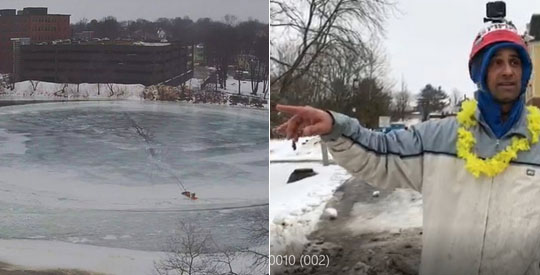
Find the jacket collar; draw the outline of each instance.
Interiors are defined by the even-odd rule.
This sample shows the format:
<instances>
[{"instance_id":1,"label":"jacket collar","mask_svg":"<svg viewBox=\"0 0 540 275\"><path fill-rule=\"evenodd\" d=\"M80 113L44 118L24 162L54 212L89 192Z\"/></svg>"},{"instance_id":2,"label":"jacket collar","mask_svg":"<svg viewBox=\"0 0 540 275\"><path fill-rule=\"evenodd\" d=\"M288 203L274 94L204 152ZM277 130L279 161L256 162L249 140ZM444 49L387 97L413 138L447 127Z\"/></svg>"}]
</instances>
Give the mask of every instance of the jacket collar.
<instances>
[{"instance_id":1,"label":"jacket collar","mask_svg":"<svg viewBox=\"0 0 540 275\"><path fill-rule=\"evenodd\" d=\"M510 130L501 137L501 139L505 139L517 135L523 137L525 137L530 140L532 137L528 130L528 126L527 119L528 111L525 107L521 115L517 122L512 126ZM487 123L478 107L474 116L479 125L482 126L489 136L496 138L494 133Z\"/></svg>"}]
</instances>

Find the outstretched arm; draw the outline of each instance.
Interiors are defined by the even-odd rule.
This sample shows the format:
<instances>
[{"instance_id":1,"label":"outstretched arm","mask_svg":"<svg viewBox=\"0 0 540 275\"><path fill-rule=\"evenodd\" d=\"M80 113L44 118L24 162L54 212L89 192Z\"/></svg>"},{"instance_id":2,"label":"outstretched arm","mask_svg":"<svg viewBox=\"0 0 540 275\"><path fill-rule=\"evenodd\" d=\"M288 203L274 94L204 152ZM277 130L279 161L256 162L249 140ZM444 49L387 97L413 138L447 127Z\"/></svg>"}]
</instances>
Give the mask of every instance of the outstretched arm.
<instances>
[{"instance_id":1,"label":"outstretched arm","mask_svg":"<svg viewBox=\"0 0 540 275\"><path fill-rule=\"evenodd\" d=\"M355 176L362 178L372 185L382 188L387 188L406 187L421 191L422 185L423 163L423 146L420 132L416 129L395 131L386 134L374 132L362 127L357 120L342 114L322 110L307 106L292 106L278 105L277 110L293 115L288 121L278 127L277 131L288 136L287 138L296 140L301 136L321 135L322 139L327 143L335 161Z\"/></svg>"}]
</instances>

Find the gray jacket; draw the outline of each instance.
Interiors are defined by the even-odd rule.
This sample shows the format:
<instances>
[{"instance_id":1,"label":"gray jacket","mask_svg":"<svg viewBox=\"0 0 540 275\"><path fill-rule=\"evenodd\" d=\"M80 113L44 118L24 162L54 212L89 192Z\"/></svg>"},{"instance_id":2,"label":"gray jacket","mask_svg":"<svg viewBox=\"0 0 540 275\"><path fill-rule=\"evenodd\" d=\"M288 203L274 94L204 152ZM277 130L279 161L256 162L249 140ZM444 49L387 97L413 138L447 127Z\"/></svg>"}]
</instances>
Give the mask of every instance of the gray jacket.
<instances>
[{"instance_id":1,"label":"gray jacket","mask_svg":"<svg viewBox=\"0 0 540 275\"><path fill-rule=\"evenodd\" d=\"M533 145L531 150L518 153L518 159L503 172L491 179L483 175L476 179L465 168L465 162L456 156L456 144L458 123L454 117L422 123L408 130L393 131L387 134L373 132L360 126L357 120L338 113L332 113L335 124L331 133L322 137L327 143L335 161L355 176L364 179L372 185L383 188L411 188L423 193L423 244L420 274L462 274L540 274L540 143ZM476 116L478 124L471 129L477 140L475 150L480 157L489 158L506 147L514 136L524 136L530 138L527 128L526 111L510 131L499 140L495 136L477 111Z\"/></svg>"}]
</instances>

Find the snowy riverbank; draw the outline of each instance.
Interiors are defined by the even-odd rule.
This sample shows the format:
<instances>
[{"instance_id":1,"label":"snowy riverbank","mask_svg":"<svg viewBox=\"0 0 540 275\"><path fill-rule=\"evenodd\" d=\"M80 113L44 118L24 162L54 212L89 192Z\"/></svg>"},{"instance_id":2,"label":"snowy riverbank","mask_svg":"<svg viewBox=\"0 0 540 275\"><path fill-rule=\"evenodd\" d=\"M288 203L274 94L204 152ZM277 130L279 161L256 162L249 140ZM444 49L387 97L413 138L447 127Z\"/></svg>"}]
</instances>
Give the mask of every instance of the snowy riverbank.
<instances>
[{"instance_id":1,"label":"snowy riverbank","mask_svg":"<svg viewBox=\"0 0 540 275\"><path fill-rule=\"evenodd\" d=\"M421 195L415 191L403 189L381 192L380 197L372 197L373 188L354 187L350 192L345 190L351 176L342 168L336 165L323 166L320 162L321 156L319 137L300 139L297 145L297 150L293 151L290 141L278 140L270 140L270 170L271 175L270 188L270 219L271 251L273 255L305 254L311 252L305 247L313 244L318 241L309 239L329 235L351 242L354 240L361 241L363 236L373 234L392 234L421 227L422 223L422 202ZM290 173L296 168L311 168L318 174L287 185L287 179ZM337 210L338 221L339 225L335 225L336 220L332 221L321 217L326 207L331 207ZM281 267L273 266L272 271L278 272ZM366 183L357 183L362 187Z\"/></svg>"}]
</instances>

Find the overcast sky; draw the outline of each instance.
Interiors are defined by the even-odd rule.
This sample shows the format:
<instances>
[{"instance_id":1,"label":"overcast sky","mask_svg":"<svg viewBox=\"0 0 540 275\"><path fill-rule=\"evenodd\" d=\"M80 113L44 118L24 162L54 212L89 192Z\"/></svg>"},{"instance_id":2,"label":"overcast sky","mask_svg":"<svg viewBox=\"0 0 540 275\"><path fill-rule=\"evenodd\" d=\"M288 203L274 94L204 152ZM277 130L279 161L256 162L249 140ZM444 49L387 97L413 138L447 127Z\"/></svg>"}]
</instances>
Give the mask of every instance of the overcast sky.
<instances>
[{"instance_id":1,"label":"overcast sky","mask_svg":"<svg viewBox=\"0 0 540 275\"><path fill-rule=\"evenodd\" d=\"M208 17L216 20L222 20L225 15L229 14L237 16L242 21L250 19L248 18L256 19L264 23L268 23L268 0L0 0L0 9L7 9L11 8L20 9L31 6L49 7L49 13L71 14L71 23L78 21L83 18L92 19L100 19L106 16L112 15L120 21L142 18L149 20L154 20L161 17L171 18L188 16L193 20L200 18Z\"/></svg>"},{"instance_id":2,"label":"overcast sky","mask_svg":"<svg viewBox=\"0 0 540 275\"><path fill-rule=\"evenodd\" d=\"M474 37L482 27L485 14L485 4L489 1L467 0L400 0L398 6L402 13L393 17L388 21L387 28L386 50L390 67L390 75L399 86L402 76L410 91L417 93L428 83L441 87L449 93L455 88L470 95L474 92L475 86L470 79L468 73L468 58ZM521 33L525 30L525 26L530 20L533 13L540 13L540 0L508 0L506 1L507 18L513 22Z\"/></svg>"}]
</instances>

